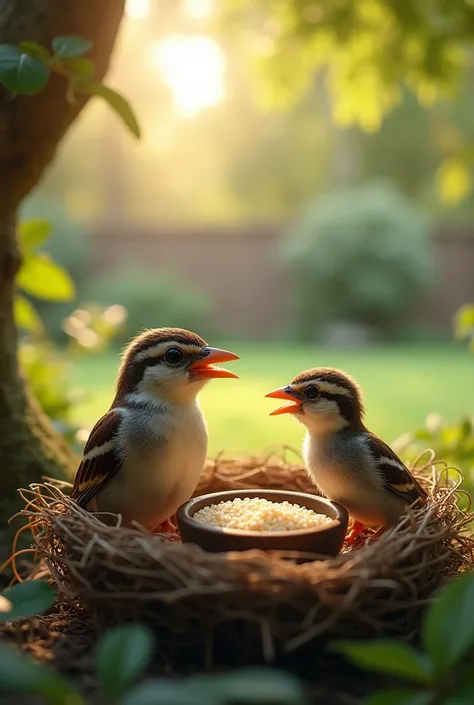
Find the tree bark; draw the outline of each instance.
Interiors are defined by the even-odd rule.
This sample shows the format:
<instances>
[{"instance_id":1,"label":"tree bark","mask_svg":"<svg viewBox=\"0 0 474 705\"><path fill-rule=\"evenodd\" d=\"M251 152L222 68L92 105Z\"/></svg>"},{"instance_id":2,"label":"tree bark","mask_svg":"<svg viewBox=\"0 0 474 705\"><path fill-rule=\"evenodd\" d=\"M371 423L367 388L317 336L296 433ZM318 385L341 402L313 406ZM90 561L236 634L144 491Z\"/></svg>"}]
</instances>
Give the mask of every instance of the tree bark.
<instances>
[{"instance_id":1,"label":"tree bark","mask_svg":"<svg viewBox=\"0 0 474 705\"><path fill-rule=\"evenodd\" d=\"M15 277L21 262L16 236L16 219L19 203L35 187L54 156L59 141L87 102L87 95L80 95L73 106L66 101L66 80L54 74L44 90L36 96L13 96L0 86L0 517L5 519L15 507L16 490L40 479L44 475L63 476L74 461L73 454L27 389L18 367L17 347L18 339L13 316ZM95 44L89 56L95 61L97 80L102 80L106 72L124 9L124 0L0 0L0 43L17 43L23 40L33 40L49 47L54 36L79 35L91 40Z\"/></svg>"}]
</instances>

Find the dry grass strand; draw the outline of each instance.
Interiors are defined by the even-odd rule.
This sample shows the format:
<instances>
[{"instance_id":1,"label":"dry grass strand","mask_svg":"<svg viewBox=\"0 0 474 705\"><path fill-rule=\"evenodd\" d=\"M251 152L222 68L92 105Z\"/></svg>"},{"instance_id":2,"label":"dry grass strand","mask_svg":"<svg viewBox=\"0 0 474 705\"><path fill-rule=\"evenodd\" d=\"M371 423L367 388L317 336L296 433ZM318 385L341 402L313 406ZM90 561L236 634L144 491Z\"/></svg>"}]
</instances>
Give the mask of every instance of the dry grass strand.
<instances>
[{"instance_id":1,"label":"dry grass strand","mask_svg":"<svg viewBox=\"0 0 474 705\"><path fill-rule=\"evenodd\" d=\"M217 659L231 665L243 659L273 662L282 656L338 638L386 636L409 638L418 631L422 609L449 577L474 566L474 541L468 528L474 516L459 507L461 474L435 458L431 450L419 456L413 470L430 495L428 506L412 509L396 528L389 530L378 540L344 552L336 558L301 562L315 557L298 554L251 551L241 553L207 554L194 545L181 545L176 537L149 534L143 529L104 525L97 516L89 514L63 493L67 485L48 481L20 491L26 507L20 513L33 529L34 548L46 563L64 599L84 602L100 622L111 623L126 620L141 620L153 625L159 633L160 650L170 662L179 666L183 652L200 651L208 666ZM291 449L243 462L218 458L206 464L196 494L232 489L264 487L317 493L303 468L287 462Z\"/></svg>"}]
</instances>

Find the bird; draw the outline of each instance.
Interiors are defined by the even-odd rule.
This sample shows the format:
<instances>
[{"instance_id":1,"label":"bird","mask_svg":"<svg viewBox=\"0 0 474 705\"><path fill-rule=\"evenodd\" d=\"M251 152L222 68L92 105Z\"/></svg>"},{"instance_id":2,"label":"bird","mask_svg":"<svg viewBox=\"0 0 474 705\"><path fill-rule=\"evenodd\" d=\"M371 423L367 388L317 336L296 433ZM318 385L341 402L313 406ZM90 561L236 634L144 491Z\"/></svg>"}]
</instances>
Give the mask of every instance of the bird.
<instances>
[{"instance_id":1,"label":"bird","mask_svg":"<svg viewBox=\"0 0 474 705\"><path fill-rule=\"evenodd\" d=\"M276 408L270 415L291 414L307 428L302 454L308 474L324 495L345 507L352 519L352 526L346 538L348 545L353 545L365 528L378 528L372 539L397 524L409 506L417 502L424 503L427 498L427 493L392 449L381 439L364 425L364 406L360 387L349 375L342 371L331 367L317 367L305 371L296 376L289 385L267 393L266 397L293 402Z\"/></svg>"},{"instance_id":2,"label":"bird","mask_svg":"<svg viewBox=\"0 0 474 705\"><path fill-rule=\"evenodd\" d=\"M109 409L95 424L86 443L70 497L84 510L122 516L122 526L129 526L136 522L152 533L177 531L170 519L179 506L191 497L197 485L206 458L208 436L206 422L196 397L207 382L215 378L238 378L237 374L221 368L215 364L239 359L238 354L208 346L204 339L191 331L179 328L156 328L144 332L133 339L124 352L118 373L115 396Z\"/></svg>"}]
</instances>

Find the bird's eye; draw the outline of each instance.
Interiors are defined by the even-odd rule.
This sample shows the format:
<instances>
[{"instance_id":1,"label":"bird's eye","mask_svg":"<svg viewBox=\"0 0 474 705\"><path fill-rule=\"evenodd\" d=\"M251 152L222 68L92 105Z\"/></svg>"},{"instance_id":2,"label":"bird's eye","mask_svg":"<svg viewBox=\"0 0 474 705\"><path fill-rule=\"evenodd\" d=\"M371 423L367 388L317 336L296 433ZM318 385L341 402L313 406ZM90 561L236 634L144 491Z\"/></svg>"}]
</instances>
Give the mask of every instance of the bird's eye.
<instances>
[{"instance_id":1,"label":"bird's eye","mask_svg":"<svg viewBox=\"0 0 474 705\"><path fill-rule=\"evenodd\" d=\"M178 364L183 360L184 354L182 350L178 348L171 347L167 349L164 356L166 362L172 365Z\"/></svg>"},{"instance_id":2,"label":"bird's eye","mask_svg":"<svg viewBox=\"0 0 474 705\"><path fill-rule=\"evenodd\" d=\"M319 396L320 392L318 386L311 384L312 385L308 385L305 389L304 394L307 399L313 400L317 398Z\"/></svg>"}]
</instances>

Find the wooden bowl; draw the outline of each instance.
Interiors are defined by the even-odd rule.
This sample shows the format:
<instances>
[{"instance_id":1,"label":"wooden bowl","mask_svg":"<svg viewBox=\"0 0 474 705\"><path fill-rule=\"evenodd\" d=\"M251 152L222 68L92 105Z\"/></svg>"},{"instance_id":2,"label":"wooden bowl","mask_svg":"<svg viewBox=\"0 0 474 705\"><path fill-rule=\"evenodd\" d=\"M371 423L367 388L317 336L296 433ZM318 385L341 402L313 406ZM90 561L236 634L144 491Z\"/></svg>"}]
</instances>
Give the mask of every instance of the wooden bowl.
<instances>
[{"instance_id":1,"label":"wooden bowl","mask_svg":"<svg viewBox=\"0 0 474 705\"><path fill-rule=\"evenodd\" d=\"M178 509L177 516L178 525L183 543L195 543L207 552L216 553L231 551L244 551L253 549L283 551L295 551L316 554L323 556L336 556L340 552L348 526L348 514L345 508L324 498L305 493L279 490L250 489L218 492L197 497L184 504ZM287 531L250 531L212 527L194 519L194 513L207 506L236 498L260 498L275 502L287 501L311 509L317 513L323 514L334 520L329 524L318 527Z\"/></svg>"}]
</instances>

